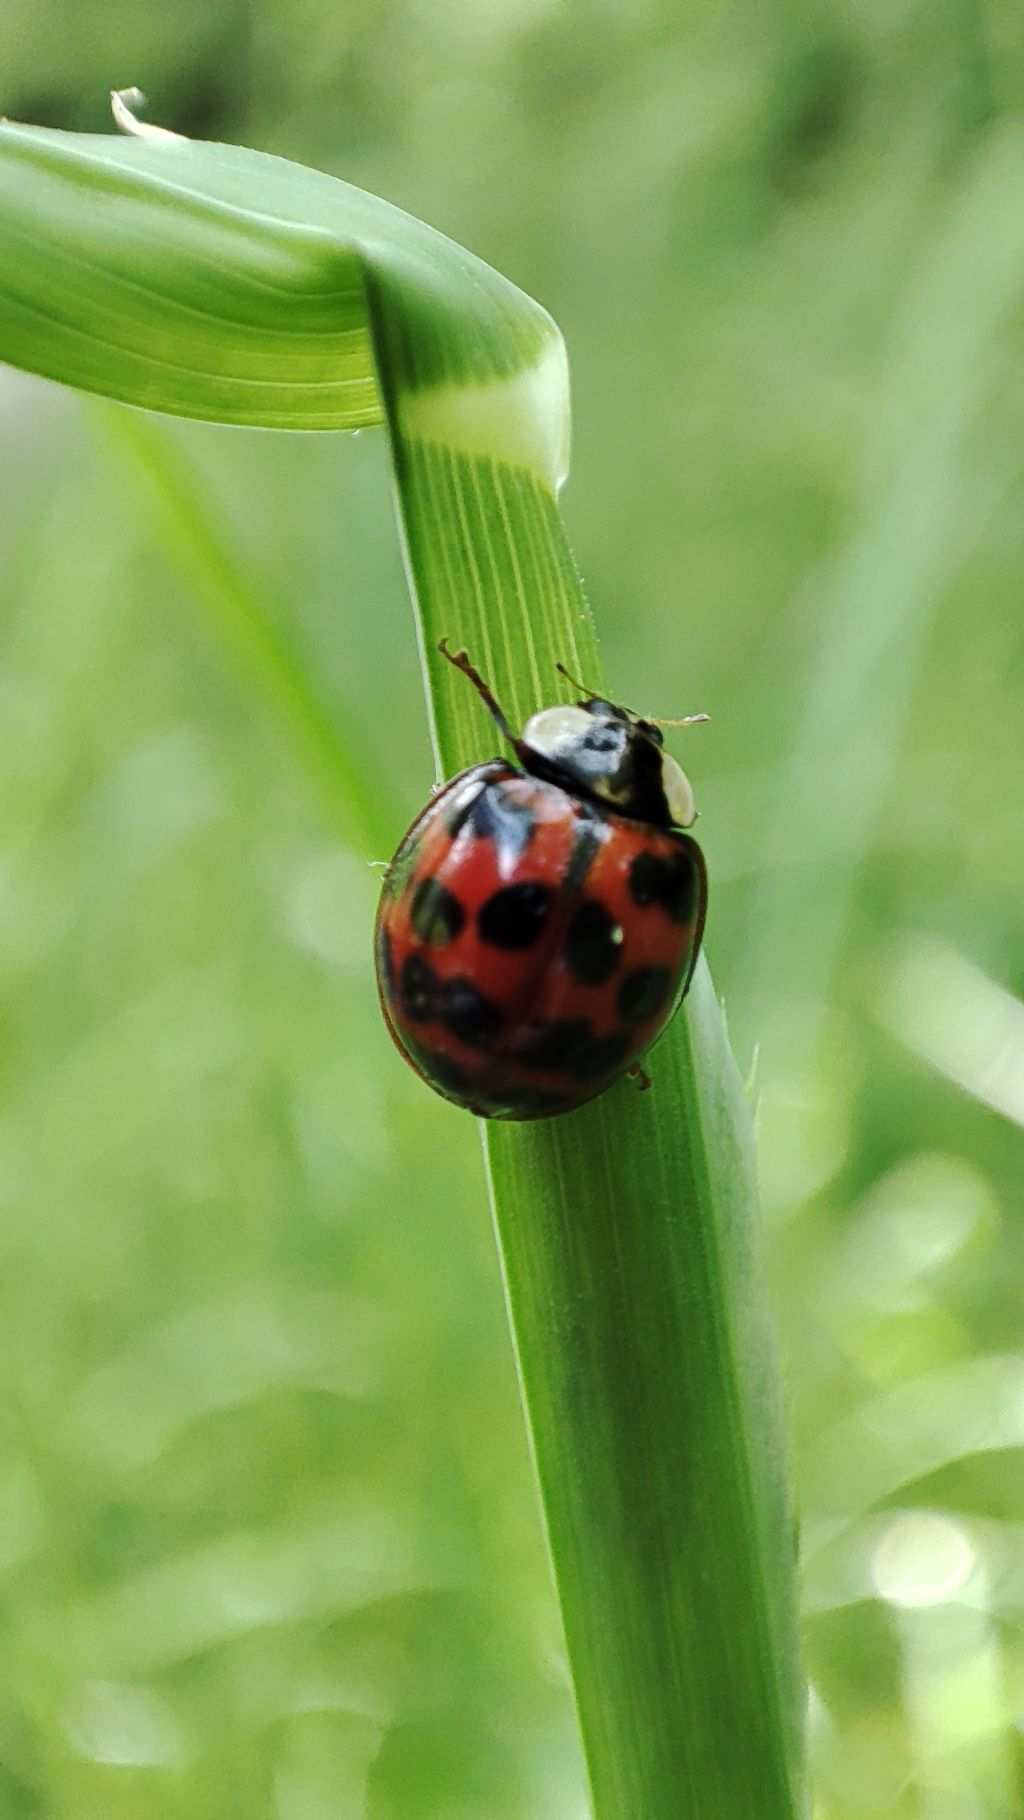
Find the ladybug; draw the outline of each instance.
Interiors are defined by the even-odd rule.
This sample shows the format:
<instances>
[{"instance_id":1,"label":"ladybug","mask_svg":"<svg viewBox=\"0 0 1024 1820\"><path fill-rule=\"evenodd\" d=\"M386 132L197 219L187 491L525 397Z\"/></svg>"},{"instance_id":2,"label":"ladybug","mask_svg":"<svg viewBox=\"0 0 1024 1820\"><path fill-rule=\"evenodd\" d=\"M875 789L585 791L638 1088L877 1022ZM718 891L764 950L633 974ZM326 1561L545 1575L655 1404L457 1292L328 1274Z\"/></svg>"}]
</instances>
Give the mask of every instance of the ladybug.
<instances>
[{"instance_id":1,"label":"ladybug","mask_svg":"<svg viewBox=\"0 0 1024 1820\"><path fill-rule=\"evenodd\" d=\"M585 699L534 713L516 739L493 695L464 652L453 654L442 640L440 652L470 679L518 760L518 766L498 757L465 770L440 789L409 828L385 874L375 933L376 970L383 1015L399 1051L438 1094L481 1117L527 1121L565 1113L598 1096L635 1064L664 1027L686 993L700 947L708 893L701 847L684 831L697 820L692 790L678 763L663 751L662 726L585 690L557 666Z\"/></svg>"}]
</instances>

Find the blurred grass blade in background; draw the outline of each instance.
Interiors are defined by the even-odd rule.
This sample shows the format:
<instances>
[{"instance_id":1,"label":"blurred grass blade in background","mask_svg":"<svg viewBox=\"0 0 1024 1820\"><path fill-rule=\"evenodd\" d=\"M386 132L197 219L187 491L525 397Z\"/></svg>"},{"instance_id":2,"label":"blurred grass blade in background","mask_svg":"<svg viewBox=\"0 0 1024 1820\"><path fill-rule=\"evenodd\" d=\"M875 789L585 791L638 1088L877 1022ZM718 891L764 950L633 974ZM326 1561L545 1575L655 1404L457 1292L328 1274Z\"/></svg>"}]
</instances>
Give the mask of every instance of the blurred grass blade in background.
<instances>
[{"instance_id":1,"label":"blurred grass blade in background","mask_svg":"<svg viewBox=\"0 0 1024 1820\"><path fill-rule=\"evenodd\" d=\"M220 521L216 502L211 500L185 456L150 416L111 409L106 419L111 442L135 481L147 486L170 553L218 641L277 722L303 766L321 810L342 839L361 852L376 851L387 842L384 792L359 747L335 724L315 685L285 640L274 618L266 576L256 577Z\"/></svg>"},{"instance_id":2,"label":"blurred grass blade in background","mask_svg":"<svg viewBox=\"0 0 1024 1820\"><path fill-rule=\"evenodd\" d=\"M687 1006L652 1056L655 1091L643 1096L623 1082L596 1106L544 1125L488 1128L484 1135L508 1301L598 1820L792 1820L801 1810L802 1694L794 1646L793 1545L771 1343L759 1270L749 1115L704 963ZM7 125L0 127L0 358L90 391L168 413L274 428L340 429L383 420L389 431L408 572L417 609L440 776L490 754L494 736L473 694L436 656L440 637L471 650L514 721L556 697L556 660L601 683L595 637L555 500L568 463L568 384L562 341L548 314L495 272L409 216L330 177L249 151L169 137L95 138Z\"/></svg>"}]
</instances>

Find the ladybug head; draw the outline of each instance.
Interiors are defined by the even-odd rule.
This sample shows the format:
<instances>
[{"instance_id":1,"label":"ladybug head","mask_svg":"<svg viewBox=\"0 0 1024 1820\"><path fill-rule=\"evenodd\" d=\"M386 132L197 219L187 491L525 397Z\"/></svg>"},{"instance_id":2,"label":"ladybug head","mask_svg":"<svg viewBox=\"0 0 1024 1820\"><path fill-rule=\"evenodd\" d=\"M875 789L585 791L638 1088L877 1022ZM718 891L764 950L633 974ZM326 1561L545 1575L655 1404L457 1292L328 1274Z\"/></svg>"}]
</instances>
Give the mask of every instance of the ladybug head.
<instances>
[{"instance_id":1,"label":"ladybug head","mask_svg":"<svg viewBox=\"0 0 1024 1820\"><path fill-rule=\"evenodd\" d=\"M664 752L661 728L631 711L596 696L582 702L543 709L529 718L515 747L525 769L609 805L620 813L662 826L691 827L698 817L691 785L676 760Z\"/></svg>"},{"instance_id":2,"label":"ladybug head","mask_svg":"<svg viewBox=\"0 0 1024 1820\"><path fill-rule=\"evenodd\" d=\"M543 709L529 718L517 740L494 695L465 652L452 652L444 639L437 648L447 661L468 678L527 772L606 804L623 814L659 826L689 828L698 819L691 785L676 760L664 752L661 724L681 726L708 719L705 713L663 723L645 719L584 689L560 663L557 668L585 697L579 702Z\"/></svg>"}]
</instances>

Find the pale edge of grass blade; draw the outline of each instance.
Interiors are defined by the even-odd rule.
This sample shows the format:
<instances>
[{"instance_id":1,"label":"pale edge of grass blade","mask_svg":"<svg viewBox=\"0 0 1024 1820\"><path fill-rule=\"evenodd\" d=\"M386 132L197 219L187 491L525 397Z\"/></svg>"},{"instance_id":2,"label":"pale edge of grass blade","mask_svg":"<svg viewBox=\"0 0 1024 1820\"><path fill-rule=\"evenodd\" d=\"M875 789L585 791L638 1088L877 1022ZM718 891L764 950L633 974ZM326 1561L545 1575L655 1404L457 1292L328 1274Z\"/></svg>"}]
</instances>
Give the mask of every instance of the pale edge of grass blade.
<instances>
[{"instance_id":1,"label":"pale edge of grass blade","mask_svg":"<svg viewBox=\"0 0 1024 1820\"><path fill-rule=\"evenodd\" d=\"M795 1532L788 1509L773 1349L756 1255L756 1203L749 1115L706 967L701 963L687 1008L653 1054L654 1092L641 1096L629 1081L578 1114L534 1125L487 1125L483 1134L506 1292L598 1820L678 1820L684 1816L766 1820L802 1812L802 1705L794 1611ZM474 412L475 434L459 447L450 397L409 392L394 323L402 297L370 277L369 284L394 451L398 504L433 708L440 773L447 774L494 751L495 737L475 697L435 654L441 636L472 651L514 720L557 695L556 660L601 681L594 633L548 475L502 460L507 399L497 399L489 451Z\"/></svg>"},{"instance_id":2,"label":"pale edge of grass blade","mask_svg":"<svg viewBox=\"0 0 1024 1820\"><path fill-rule=\"evenodd\" d=\"M485 1140L505 1280L598 1820L791 1820L801 1809L801 1706L793 1622L793 1536L786 1506L773 1360L758 1269L749 1117L703 963L686 1009L654 1053L655 1091L642 1097L624 1083L592 1107L547 1125L487 1128ZM329 177L239 148L84 137L0 125L0 357L107 395L184 415L295 428L353 427L386 413L440 769L446 773L492 752L495 738L473 694L435 653L442 635L473 650L515 718L553 698L556 659L601 682L593 630L556 506L569 422L561 341L545 312L483 264L410 217ZM280 666L278 646L257 628L258 662L279 675L297 724L307 711ZM240 630L245 608L228 576L231 622Z\"/></svg>"}]
</instances>

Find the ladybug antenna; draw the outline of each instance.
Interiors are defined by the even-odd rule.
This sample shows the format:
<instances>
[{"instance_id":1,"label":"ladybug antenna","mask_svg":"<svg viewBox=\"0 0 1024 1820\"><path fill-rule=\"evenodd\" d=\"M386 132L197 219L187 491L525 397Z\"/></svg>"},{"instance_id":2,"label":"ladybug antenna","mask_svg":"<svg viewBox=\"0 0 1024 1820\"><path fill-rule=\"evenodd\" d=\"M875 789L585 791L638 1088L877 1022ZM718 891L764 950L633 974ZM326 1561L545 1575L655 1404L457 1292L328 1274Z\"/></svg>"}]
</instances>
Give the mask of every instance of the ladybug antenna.
<instances>
[{"instance_id":1,"label":"ladybug antenna","mask_svg":"<svg viewBox=\"0 0 1024 1820\"><path fill-rule=\"evenodd\" d=\"M590 700L601 700L600 693L589 688L572 675L564 665L559 662L555 665L556 670L583 696Z\"/></svg>"},{"instance_id":2,"label":"ladybug antenna","mask_svg":"<svg viewBox=\"0 0 1024 1820\"><path fill-rule=\"evenodd\" d=\"M668 719L649 716L645 717L650 724L660 727L682 727L709 722L711 717L706 713L699 713L678 719Z\"/></svg>"},{"instance_id":3,"label":"ladybug antenna","mask_svg":"<svg viewBox=\"0 0 1024 1820\"><path fill-rule=\"evenodd\" d=\"M660 727L681 727L708 722L711 717L705 713L700 713L679 719L668 719L651 716L642 717L648 724ZM591 701L602 700L599 692L592 690L575 678L562 663L556 663L555 668L582 696Z\"/></svg>"},{"instance_id":4,"label":"ladybug antenna","mask_svg":"<svg viewBox=\"0 0 1024 1820\"><path fill-rule=\"evenodd\" d=\"M473 664L464 650L454 654L449 648L447 639L443 637L438 646L439 653L470 680L487 709L505 737L514 747L517 743L504 714L488 685Z\"/></svg>"}]
</instances>

